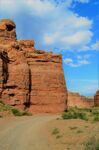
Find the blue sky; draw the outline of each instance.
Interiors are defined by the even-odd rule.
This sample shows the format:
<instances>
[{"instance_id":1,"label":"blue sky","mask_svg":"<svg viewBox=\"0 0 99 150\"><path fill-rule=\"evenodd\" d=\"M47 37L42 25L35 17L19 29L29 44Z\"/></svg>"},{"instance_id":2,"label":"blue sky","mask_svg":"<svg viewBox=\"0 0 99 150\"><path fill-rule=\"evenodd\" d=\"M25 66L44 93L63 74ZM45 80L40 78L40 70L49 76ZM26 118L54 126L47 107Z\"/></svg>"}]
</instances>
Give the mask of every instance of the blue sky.
<instances>
[{"instance_id":1,"label":"blue sky","mask_svg":"<svg viewBox=\"0 0 99 150\"><path fill-rule=\"evenodd\" d=\"M0 19L4 18L8 18L12 19L16 22L17 28L17 39L35 39L35 47L38 49L42 49L48 51L52 51L56 53L62 54L63 58L63 66L68 90L73 91L77 91L82 94L90 96L94 94L97 89L99 88L98 84L99 74L99 0L0 0Z\"/></svg>"}]
</instances>

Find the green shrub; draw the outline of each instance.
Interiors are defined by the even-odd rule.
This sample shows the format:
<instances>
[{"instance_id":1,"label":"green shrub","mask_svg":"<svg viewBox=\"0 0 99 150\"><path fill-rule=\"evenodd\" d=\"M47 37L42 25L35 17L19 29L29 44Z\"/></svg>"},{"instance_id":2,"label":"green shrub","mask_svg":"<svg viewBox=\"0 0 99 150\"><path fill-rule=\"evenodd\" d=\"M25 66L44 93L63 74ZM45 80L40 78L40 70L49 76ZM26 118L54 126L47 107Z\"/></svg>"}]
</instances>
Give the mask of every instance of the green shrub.
<instances>
[{"instance_id":1,"label":"green shrub","mask_svg":"<svg viewBox=\"0 0 99 150\"><path fill-rule=\"evenodd\" d=\"M0 112L4 112L2 111L9 112L11 115L11 113L15 116L30 116L33 115L29 112L25 111L21 111L15 108L14 107L4 103L1 99L0 102ZM0 117L1 119L1 115Z\"/></svg>"},{"instance_id":2,"label":"green shrub","mask_svg":"<svg viewBox=\"0 0 99 150\"><path fill-rule=\"evenodd\" d=\"M94 121L99 121L99 116L94 116Z\"/></svg>"},{"instance_id":3,"label":"green shrub","mask_svg":"<svg viewBox=\"0 0 99 150\"><path fill-rule=\"evenodd\" d=\"M81 112L69 111L68 112L64 112L62 115L62 118L65 119L77 119L88 120L87 117L86 113Z\"/></svg>"},{"instance_id":4,"label":"green shrub","mask_svg":"<svg viewBox=\"0 0 99 150\"><path fill-rule=\"evenodd\" d=\"M77 118L84 120L88 120L86 113L80 112L76 114L77 116Z\"/></svg>"},{"instance_id":5,"label":"green shrub","mask_svg":"<svg viewBox=\"0 0 99 150\"><path fill-rule=\"evenodd\" d=\"M20 111L17 109L13 108L12 110L11 108L12 113L16 116L31 116L32 114L28 112L24 111Z\"/></svg>"},{"instance_id":6,"label":"green shrub","mask_svg":"<svg viewBox=\"0 0 99 150\"><path fill-rule=\"evenodd\" d=\"M81 130L77 130L77 133L83 133L83 131Z\"/></svg>"},{"instance_id":7,"label":"green shrub","mask_svg":"<svg viewBox=\"0 0 99 150\"><path fill-rule=\"evenodd\" d=\"M92 114L95 115L99 115L99 109L95 109L95 107L92 111Z\"/></svg>"},{"instance_id":8,"label":"green shrub","mask_svg":"<svg viewBox=\"0 0 99 150\"><path fill-rule=\"evenodd\" d=\"M97 111L92 112L93 115L99 115L99 112Z\"/></svg>"},{"instance_id":9,"label":"green shrub","mask_svg":"<svg viewBox=\"0 0 99 150\"><path fill-rule=\"evenodd\" d=\"M57 135L55 134L59 134L59 129L58 128L54 128L52 132L52 134Z\"/></svg>"},{"instance_id":10,"label":"green shrub","mask_svg":"<svg viewBox=\"0 0 99 150\"><path fill-rule=\"evenodd\" d=\"M99 150L99 139L98 141L95 137L91 137L88 142L84 143L85 149L83 150Z\"/></svg>"},{"instance_id":11,"label":"green shrub","mask_svg":"<svg viewBox=\"0 0 99 150\"><path fill-rule=\"evenodd\" d=\"M1 100L0 99L0 103L4 105L5 103Z\"/></svg>"},{"instance_id":12,"label":"green shrub","mask_svg":"<svg viewBox=\"0 0 99 150\"><path fill-rule=\"evenodd\" d=\"M68 127L72 130L74 130L79 128L75 126L73 127Z\"/></svg>"},{"instance_id":13,"label":"green shrub","mask_svg":"<svg viewBox=\"0 0 99 150\"><path fill-rule=\"evenodd\" d=\"M77 116L75 112L66 112L62 114L62 118L65 119L77 119Z\"/></svg>"},{"instance_id":14,"label":"green shrub","mask_svg":"<svg viewBox=\"0 0 99 150\"><path fill-rule=\"evenodd\" d=\"M99 107L87 108L79 108L75 107L73 108L74 107L70 108L65 112L62 114L62 118L65 119L80 119L88 121L99 121Z\"/></svg>"},{"instance_id":15,"label":"green shrub","mask_svg":"<svg viewBox=\"0 0 99 150\"><path fill-rule=\"evenodd\" d=\"M32 116L32 113L24 111L23 113L22 111L22 115L27 116Z\"/></svg>"},{"instance_id":16,"label":"green shrub","mask_svg":"<svg viewBox=\"0 0 99 150\"><path fill-rule=\"evenodd\" d=\"M76 108L76 110L84 112L92 112L92 108Z\"/></svg>"},{"instance_id":17,"label":"green shrub","mask_svg":"<svg viewBox=\"0 0 99 150\"><path fill-rule=\"evenodd\" d=\"M63 136L61 135L57 135L56 138L57 139L61 138Z\"/></svg>"},{"instance_id":18,"label":"green shrub","mask_svg":"<svg viewBox=\"0 0 99 150\"><path fill-rule=\"evenodd\" d=\"M21 112L17 109L14 108L10 111L12 111L13 115L18 116L22 116L22 112Z\"/></svg>"}]
</instances>

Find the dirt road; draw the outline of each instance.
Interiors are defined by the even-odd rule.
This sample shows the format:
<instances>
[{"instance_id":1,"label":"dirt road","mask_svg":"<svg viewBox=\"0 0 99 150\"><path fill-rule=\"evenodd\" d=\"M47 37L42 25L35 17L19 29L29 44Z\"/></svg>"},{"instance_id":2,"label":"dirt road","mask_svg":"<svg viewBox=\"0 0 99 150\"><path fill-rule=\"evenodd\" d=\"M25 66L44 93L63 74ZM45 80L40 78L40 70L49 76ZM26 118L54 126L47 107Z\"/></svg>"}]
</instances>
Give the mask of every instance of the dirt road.
<instances>
[{"instance_id":1,"label":"dirt road","mask_svg":"<svg viewBox=\"0 0 99 150\"><path fill-rule=\"evenodd\" d=\"M58 116L48 115L44 115L42 116L38 116L26 117L8 118L1 118L0 121L0 150L52 150L51 146L48 139L44 133L43 129L44 125L46 125L47 122L52 120L56 118Z\"/></svg>"}]
</instances>

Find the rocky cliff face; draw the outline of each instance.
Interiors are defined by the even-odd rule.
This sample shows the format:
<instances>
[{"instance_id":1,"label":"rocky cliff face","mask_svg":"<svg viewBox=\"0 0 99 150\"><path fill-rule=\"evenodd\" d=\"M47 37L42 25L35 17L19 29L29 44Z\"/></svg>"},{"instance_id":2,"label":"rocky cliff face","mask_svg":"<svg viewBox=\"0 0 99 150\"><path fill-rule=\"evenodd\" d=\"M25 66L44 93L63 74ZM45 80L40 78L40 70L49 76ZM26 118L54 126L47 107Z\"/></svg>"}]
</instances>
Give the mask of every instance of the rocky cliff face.
<instances>
[{"instance_id":1,"label":"rocky cliff face","mask_svg":"<svg viewBox=\"0 0 99 150\"><path fill-rule=\"evenodd\" d=\"M98 90L95 95L94 97L94 101L96 107L97 105L99 108L99 90Z\"/></svg>"},{"instance_id":2,"label":"rocky cliff face","mask_svg":"<svg viewBox=\"0 0 99 150\"><path fill-rule=\"evenodd\" d=\"M62 59L61 55L54 54L49 52L50 53L40 50L36 50L34 47L34 41L30 40L24 40L18 41L16 38L15 24L10 20L1 20L0 23L0 95L2 99L4 102L19 108L22 109L26 109L31 112L37 112L35 113L44 112L52 113L61 112L65 110L67 106L67 95L63 71L62 66Z\"/></svg>"},{"instance_id":3,"label":"rocky cliff face","mask_svg":"<svg viewBox=\"0 0 99 150\"><path fill-rule=\"evenodd\" d=\"M84 96L82 96L78 93L68 92L68 104L67 102L69 108L70 107L75 107L75 106L79 108L90 108L90 107L94 106L94 98L88 98Z\"/></svg>"}]
</instances>

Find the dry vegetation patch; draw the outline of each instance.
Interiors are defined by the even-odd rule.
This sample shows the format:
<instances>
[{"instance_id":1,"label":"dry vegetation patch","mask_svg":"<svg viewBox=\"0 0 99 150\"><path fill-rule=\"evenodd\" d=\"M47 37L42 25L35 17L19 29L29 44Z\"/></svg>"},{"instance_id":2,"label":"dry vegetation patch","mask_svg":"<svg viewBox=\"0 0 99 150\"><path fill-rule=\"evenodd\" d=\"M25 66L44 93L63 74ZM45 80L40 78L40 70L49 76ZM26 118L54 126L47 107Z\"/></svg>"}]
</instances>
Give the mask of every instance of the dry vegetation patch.
<instances>
[{"instance_id":1,"label":"dry vegetation patch","mask_svg":"<svg viewBox=\"0 0 99 150\"><path fill-rule=\"evenodd\" d=\"M21 111L18 109L16 109L16 108L6 104L5 105L3 101L0 101L0 118L4 117L5 116L31 116L32 114L26 111Z\"/></svg>"},{"instance_id":2,"label":"dry vegetation patch","mask_svg":"<svg viewBox=\"0 0 99 150\"><path fill-rule=\"evenodd\" d=\"M53 146L53 149L56 150L99 150L99 123L98 119L95 120L96 117L98 117L99 109L99 108L87 109L83 109L73 108L67 112L63 113L61 118L59 120L59 118L48 123L47 125L47 129L46 129L49 139ZM55 134L51 134L54 132L55 132Z\"/></svg>"}]
</instances>

